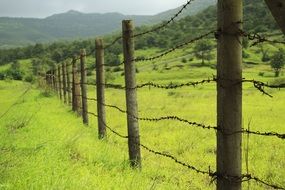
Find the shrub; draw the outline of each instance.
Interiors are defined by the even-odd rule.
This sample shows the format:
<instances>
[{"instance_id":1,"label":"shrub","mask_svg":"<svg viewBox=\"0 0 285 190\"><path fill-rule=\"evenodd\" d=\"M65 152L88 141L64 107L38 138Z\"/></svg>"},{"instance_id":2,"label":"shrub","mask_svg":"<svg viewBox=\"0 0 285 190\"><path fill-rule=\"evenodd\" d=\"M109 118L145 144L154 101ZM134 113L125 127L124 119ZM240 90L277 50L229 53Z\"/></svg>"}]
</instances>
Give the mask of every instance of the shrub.
<instances>
[{"instance_id":1,"label":"shrub","mask_svg":"<svg viewBox=\"0 0 285 190\"><path fill-rule=\"evenodd\" d=\"M285 58L284 53L285 53L283 49L279 49L277 52L276 51L272 57L271 63L271 67L274 69L275 73L275 77L278 77L280 73L281 70L285 64Z\"/></svg>"},{"instance_id":2,"label":"shrub","mask_svg":"<svg viewBox=\"0 0 285 190\"><path fill-rule=\"evenodd\" d=\"M88 69L86 74L88 75L86 76L91 76L92 74L92 70L90 69Z\"/></svg>"},{"instance_id":3,"label":"shrub","mask_svg":"<svg viewBox=\"0 0 285 190\"><path fill-rule=\"evenodd\" d=\"M0 72L0 80L4 80L6 75L4 74L6 73Z\"/></svg>"},{"instance_id":4,"label":"shrub","mask_svg":"<svg viewBox=\"0 0 285 190\"><path fill-rule=\"evenodd\" d=\"M182 58L181 62L183 63L187 63L187 59L186 58Z\"/></svg>"},{"instance_id":5,"label":"shrub","mask_svg":"<svg viewBox=\"0 0 285 190\"><path fill-rule=\"evenodd\" d=\"M19 70L15 70L9 69L8 71L7 69L6 76L14 80L22 80L23 78L23 72Z\"/></svg>"},{"instance_id":6,"label":"shrub","mask_svg":"<svg viewBox=\"0 0 285 190\"><path fill-rule=\"evenodd\" d=\"M245 58L249 58L250 56L250 54L249 54L245 51L243 49L242 53L242 57Z\"/></svg>"},{"instance_id":7,"label":"shrub","mask_svg":"<svg viewBox=\"0 0 285 190\"><path fill-rule=\"evenodd\" d=\"M35 79L33 75L29 75L25 77L24 80L25 81L31 83L32 83L36 80Z\"/></svg>"},{"instance_id":8,"label":"shrub","mask_svg":"<svg viewBox=\"0 0 285 190\"><path fill-rule=\"evenodd\" d=\"M158 68L156 64L153 64L152 70L154 71L158 70Z\"/></svg>"},{"instance_id":9,"label":"shrub","mask_svg":"<svg viewBox=\"0 0 285 190\"><path fill-rule=\"evenodd\" d=\"M265 73L264 72L260 72L259 71L258 76L262 76L263 77Z\"/></svg>"},{"instance_id":10,"label":"shrub","mask_svg":"<svg viewBox=\"0 0 285 190\"><path fill-rule=\"evenodd\" d=\"M117 72L122 71L124 70L120 67L118 66L113 68L113 72Z\"/></svg>"},{"instance_id":11,"label":"shrub","mask_svg":"<svg viewBox=\"0 0 285 190\"><path fill-rule=\"evenodd\" d=\"M192 57L187 60L190 62L194 60L195 59Z\"/></svg>"},{"instance_id":12,"label":"shrub","mask_svg":"<svg viewBox=\"0 0 285 190\"><path fill-rule=\"evenodd\" d=\"M112 81L116 78L111 74L113 73L107 72L106 71L105 78L107 84L109 81Z\"/></svg>"}]
</instances>

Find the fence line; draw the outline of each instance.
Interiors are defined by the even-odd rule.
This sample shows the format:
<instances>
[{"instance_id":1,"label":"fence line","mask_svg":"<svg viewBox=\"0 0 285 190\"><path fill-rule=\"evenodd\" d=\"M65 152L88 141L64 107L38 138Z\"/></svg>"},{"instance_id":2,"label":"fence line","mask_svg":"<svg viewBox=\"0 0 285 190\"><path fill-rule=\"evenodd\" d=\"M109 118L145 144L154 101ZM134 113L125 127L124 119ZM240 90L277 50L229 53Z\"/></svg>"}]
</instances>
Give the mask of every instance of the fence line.
<instances>
[{"instance_id":1,"label":"fence line","mask_svg":"<svg viewBox=\"0 0 285 190\"><path fill-rule=\"evenodd\" d=\"M139 146L151 153L155 154L156 155L168 158L172 160L176 163L191 170L196 172L200 174L207 175L212 178L212 181L214 181L218 178L224 178L228 180L236 182L239 181L243 182L252 180L274 189L282 189L284 190L285 188L282 187L278 185L267 182L266 181L259 178L251 175L252 174L244 174L240 177L237 176L221 175L216 172L211 171L210 166L208 171L199 169L185 162L181 161L177 158L174 156L170 154L157 151L150 148L140 143ZM129 136L125 136L114 130L110 127L104 123L104 124L106 127L108 129L115 135L122 138L127 139L129 138ZM98 117L98 115L94 113L90 112L87 114L90 114L94 116L94 117Z\"/></svg>"},{"instance_id":2,"label":"fence line","mask_svg":"<svg viewBox=\"0 0 285 190\"><path fill-rule=\"evenodd\" d=\"M25 90L17 99L2 115L1 113L0 119L2 119L12 108L18 104L20 99L22 98L31 90L32 86L33 85L29 85L27 89L25 89Z\"/></svg>"},{"instance_id":3,"label":"fence line","mask_svg":"<svg viewBox=\"0 0 285 190\"><path fill-rule=\"evenodd\" d=\"M200 40L210 35L211 34L215 34L216 30L212 30L208 32L192 39L190 39L190 40L183 43L177 45L162 53L158 55L152 57L146 58L137 58L133 60L137 62L146 61L152 61L158 59L167 55L187 45L191 44Z\"/></svg>"},{"instance_id":4,"label":"fence line","mask_svg":"<svg viewBox=\"0 0 285 190\"><path fill-rule=\"evenodd\" d=\"M134 34L132 37L134 38L145 35L146 34L147 34L158 31L158 30L162 30L161 29L166 27L176 19L174 18L177 18L191 3L195 0L187 0L187 3L183 5L181 9L173 16L167 21L164 23L162 23L162 24L147 31L141 32L143 33Z\"/></svg>"},{"instance_id":5,"label":"fence line","mask_svg":"<svg viewBox=\"0 0 285 190\"><path fill-rule=\"evenodd\" d=\"M98 127L99 139L107 138L105 132L101 134L100 130L106 128L116 135L123 138L128 139L129 154L129 158L131 166L137 168L141 167L140 147L151 153L160 156L168 158L185 167L198 173L210 176L213 180L218 180L218 189L226 189L232 187L241 186L241 183L247 181L254 181L260 184L276 189L284 189L284 187L271 183L249 174L243 174L238 171L233 174L231 168L238 168L242 165L239 160L231 165L227 162L225 171L220 169L220 162L216 172L197 169L197 168L178 159L172 155L157 151L146 146L140 143L140 138L138 126L138 121L143 121L156 122L169 120L182 122L198 128L208 129L212 129L218 132L218 143L221 143L220 139L230 135L237 142L241 141L240 134L246 134L276 137L281 139L285 139L285 134L274 132L263 132L240 128L238 118L241 112L237 113L235 118L233 115L227 115L229 110L225 113L228 120L231 116L234 121L235 131L229 128L225 129L221 121L222 125L212 126L190 121L186 119L175 116L165 116L150 118L138 117L136 90L145 87L152 87L162 89L175 89L190 86L195 86L213 82L217 83L218 95L221 98L225 98L220 94L233 95L236 97L230 96L230 100L236 100L239 102L239 93L231 94L231 89L235 89L239 92L241 92L242 83L252 83L255 89L268 96L273 97L269 93L265 91L265 87L275 89L285 88L285 84L272 85L259 81L246 79L242 79L241 75L235 78L228 72L224 72L224 66L220 64L224 61L229 62L235 62L238 69L241 47L235 46L231 49L226 49L225 43L231 46L238 43L241 44L241 38L246 38L252 41L252 46L265 42L285 44L285 42L281 41L268 39L256 33L251 33L241 29L242 22L230 21L231 17L224 16L229 23L218 23L223 25L217 29L208 31L208 32L181 44L175 46L158 55L146 58L134 58L134 39L140 36L154 32L166 27L186 9L193 0L189 0L170 20L147 31L135 34L133 30L131 21L123 21L123 34L108 45L99 49L103 52L122 39L124 60L119 65L124 64L125 86L118 84L109 84L101 81L97 78L96 83L89 83L86 79L86 70L96 71L96 78L100 75L104 75L104 69L105 63L96 63L96 68L87 68L85 64L85 57L96 53L96 61L103 59L100 56L98 46L87 55L85 51L81 51L80 55L73 58L71 63L65 65L75 65L76 61L80 60L80 70L73 69L71 73L73 77L73 81L60 80L65 78L68 73L60 73L60 65L58 68L58 79L53 82L56 75L51 72L47 72L45 77L48 85L53 89L57 89L62 100L62 93L71 92L67 88L68 84L72 84L72 106L76 101L81 100L73 110L78 112L83 118L83 123L88 124L88 114L98 118ZM218 67L218 77L215 77L198 81L176 84L171 83L167 85L158 84L153 81L137 85L135 81L135 62L144 61L153 61L174 52L178 49L194 43L207 37L213 34L220 44L218 52L225 51L234 51L237 59L233 59L227 54L224 59L219 52L219 63L222 67ZM120 134L107 125L103 114L98 110L106 107L112 108L126 114L128 125L128 135L126 136ZM126 110L113 105L105 104L104 97L100 97L106 88L121 89L126 91ZM97 87L97 98L91 98L87 96L86 84ZM93 101L97 102L97 112L98 114L88 111L87 100ZM225 103L233 103L229 104L240 108L240 104L236 105L231 101L226 102L222 99L218 99L220 108ZM222 147L218 146L219 154L228 152ZM239 150L230 150L235 155L240 155ZM81 74L80 81L75 79L77 73ZM234 6L235 10L230 15L242 10L237 10L238 6ZM241 1L223 0L239 4ZM75 92L75 88L81 89L81 93ZM242 72L237 69L238 74ZM220 9L225 7L219 6ZM220 111L217 115L221 115ZM229 40L222 40L225 38ZM231 108L232 106L226 107Z\"/></svg>"},{"instance_id":6,"label":"fence line","mask_svg":"<svg viewBox=\"0 0 285 190\"><path fill-rule=\"evenodd\" d=\"M130 116L141 121L145 121L156 122L167 120L174 120L189 124L190 125L205 129L213 129L218 131L222 131L224 134L229 135L233 135L239 133L250 134L262 136L267 136L276 137L281 139L285 139L285 134L283 134L271 131L269 132L252 131L245 129L240 130L242 131L237 131L233 133L228 133L220 129L219 127L215 126L206 125L188 120L177 116L162 116L154 118L143 118L135 116L129 113L125 110L114 105L104 104L106 103L101 103L103 106L116 109L117 110L122 113L125 113ZM121 89L125 90L132 89L137 89L142 88L146 86L152 86L157 88L166 89L172 89L181 88L185 86L191 86L195 87L196 85L208 83L213 82L217 82L216 76L211 79L205 79L200 81L184 83L176 85L171 84L169 85L162 85L151 83L147 83L139 85L133 88L127 88L120 85L108 84L100 84L108 88ZM285 84L276 85L272 85L266 84L260 81L243 79L241 82L251 83L260 85L264 87L272 88L277 89L285 88ZM84 100L95 101L98 105L98 101L96 98L82 97L82 95L77 95L77 96L83 98ZM83 84L88 85L97 86L97 84L95 83L76 83L74 84L81 85ZM267 93L263 90L267 95L269 93ZM257 89L260 90L259 86ZM61 89L64 90L64 88Z\"/></svg>"}]
</instances>

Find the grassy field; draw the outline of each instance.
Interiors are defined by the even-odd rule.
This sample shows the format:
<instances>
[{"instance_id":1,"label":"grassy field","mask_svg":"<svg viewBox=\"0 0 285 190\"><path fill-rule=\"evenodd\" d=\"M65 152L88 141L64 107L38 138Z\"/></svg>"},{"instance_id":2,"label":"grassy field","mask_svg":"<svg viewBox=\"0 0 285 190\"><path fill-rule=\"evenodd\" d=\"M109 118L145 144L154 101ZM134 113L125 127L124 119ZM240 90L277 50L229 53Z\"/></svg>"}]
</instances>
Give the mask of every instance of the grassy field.
<instances>
[{"instance_id":1,"label":"grassy field","mask_svg":"<svg viewBox=\"0 0 285 190\"><path fill-rule=\"evenodd\" d=\"M97 140L97 129L96 118L90 116L90 127L83 126L81 119L71 112L69 107L60 102L56 95L26 83L11 81L0 81L0 116L14 103L17 102L0 120L0 189L113 189L170 189L190 189L199 190L214 189L215 185L208 176L204 176L181 166L166 158L156 156L142 149L142 157L143 167L142 171L133 171L128 166L127 140L114 136L109 130L107 140L101 141ZM145 122L140 122L141 143L155 150L171 154L183 161L202 170L215 170L216 144L216 131L199 129L176 121L162 121L157 123ZM162 90L151 88L138 89L139 117L156 117L168 115L175 115L193 121L210 125L216 125L216 91L215 84L206 84L195 87L189 87L173 90ZM243 173L248 172L271 183L285 187L285 159L285 145L283 141L275 137L263 137L250 135L248 140L246 134L243 139ZM273 99L263 95L250 84L244 84L243 101L243 125L255 131L272 131L284 133L285 91L273 90L267 90L272 94ZM187 52L180 50L176 54L163 58L159 62L138 64L137 84L152 81L163 84L180 83L210 78L217 73L213 66L207 67L199 65L199 60L194 59L183 64L183 67L175 67L181 64L181 59ZM244 64L244 77L248 79L255 79L264 81L277 82L269 65L263 64L252 65ZM115 130L126 135L126 115L111 108L106 108L107 118L107 124ZM106 102L125 109L125 94L123 90L106 89ZM110 83L123 84L124 79L120 72L111 72L106 75ZM267 189L269 188L252 182L243 184L244 188L255 189ZM94 87L88 86L88 97L95 97L96 92ZM89 111L96 113L96 102L89 101ZM256 62L260 59L260 55L251 53L251 61ZM20 97L27 88L31 88L24 96ZM165 60L174 60L166 65ZM93 80L95 76L89 76L88 80ZM209 65L214 65L214 61L210 61ZM153 69L153 64L157 65L157 69ZM143 51L137 54L144 55ZM249 156L244 156L247 151ZM246 159L249 159L246 167ZM278 79L284 80L283 76ZM92 62L91 57L88 62Z\"/></svg>"}]
</instances>

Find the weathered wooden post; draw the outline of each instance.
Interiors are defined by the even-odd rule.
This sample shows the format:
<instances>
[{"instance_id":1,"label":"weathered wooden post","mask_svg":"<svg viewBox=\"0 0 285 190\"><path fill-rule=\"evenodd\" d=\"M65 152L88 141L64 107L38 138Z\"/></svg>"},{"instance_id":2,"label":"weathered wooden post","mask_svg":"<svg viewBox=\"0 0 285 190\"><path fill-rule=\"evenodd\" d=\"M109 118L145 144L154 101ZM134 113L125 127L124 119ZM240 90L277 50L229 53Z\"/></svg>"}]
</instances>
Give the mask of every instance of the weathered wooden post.
<instances>
[{"instance_id":1,"label":"weathered wooden post","mask_svg":"<svg viewBox=\"0 0 285 190\"><path fill-rule=\"evenodd\" d=\"M66 73L66 64L64 61L62 64L62 77L63 91L63 97L65 105L67 102L67 86L66 81L67 83L66 76L67 76Z\"/></svg>"},{"instance_id":2,"label":"weathered wooden post","mask_svg":"<svg viewBox=\"0 0 285 190\"><path fill-rule=\"evenodd\" d=\"M134 58L134 39L132 38L133 34L133 24L131 20L125 20L122 22L123 36L123 42L124 64L125 79L126 91L126 103L127 111L128 139L129 155L130 163L131 167L136 168L141 168L141 158L140 145L139 126L137 118L138 117L137 94L135 87L136 87L136 81L135 74L136 72Z\"/></svg>"},{"instance_id":3,"label":"weathered wooden post","mask_svg":"<svg viewBox=\"0 0 285 190\"><path fill-rule=\"evenodd\" d=\"M86 126L87 125L89 124L88 113L87 94L87 85L86 70L85 66L86 62L86 53L85 49L81 49L80 55L81 75L81 86L82 104L82 114L83 122Z\"/></svg>"},{"instance_id":4,"label":"weathered wooden post","mask_svg":"<svg viewBox=\"0 0 285 190\"><path fill-rule=\"evenodd\" d=\"M53 78L54 74L53 76L53 70L51 68L50 72L51 78L50 76L51 84L51 89L52 91L54 87L54 83L52 82L54 82Z\"/></svg>"},{"instance_id":5,"label":"weathered wooden post","mask_svg":"<svg viewBox=\"0 0 285 190\"><path fill-rule=\"evenodd\" d=\"M99 139L102 139L106 137L106 127L105 104L105 96L104 87L105 82L104 59L104 53L103 40L101 39L96 39L95 43L96 49L96 54L95 52L96 60L96 74L97 94L97 101L98 127L98 135Z\"/></svg>"},{"instance_id":6,"label":"weathered wooden post","mask_svg":"<svg viewBox=\"0 0 285 190\"><path fill-rule=\"evenodd\" d=\"M72 109L75 113L76 111L78 115L81 115L80 107L81 103L80 98L80 81L78 77L76 61L75 55L72 61Z\"/></svg>"},{"instance_id":7,"label":"weathered wooden post","mask_svg":"<svg viewBox=\"0 0 285 190\"><path fill-rule=\"evenodd\" d=\"M48 76L49 78L48 72L45 72L45 86L48 86L49 85L49 81Z\"/></svg>"},{"instance_id":8,"label":"weathered wooden post","mask_svg":"<svg viewBox=\"0 0 285 190\"><path fill-rule=\"evenodd\" d=\"M49 86L51 90L53 86L52 74L52 70L50 70L49 69L48 74Z\"/></svg>"},{"instance_id":9,"label":"weathered wooden post","mask_svg":"<svg viewBox=\"0 0 285 190\"><path fill-rule=\"evenodd\" d=\"M67 87L68 101L68 105L71 105L71 86L70 71L71 73L70 65L71 67L70 63L67 63L66 66L66 70L65 68L66 72L67 82Z\"/></svg>"},{"instance_id":10,"label":"weathered wooden post","mask_svg":"<svg viewBox=\"0 0 285 190\"><path fill-rule=\"evenodd\" d=\"M62 100L62 91L61 76L61 67L59 63L57 70L58 75L57 73L58 81L58 89L60 100Z\"/></svg>"},{"instance_id":11,"label":"weathered wooden post","mask_svg":"<svg viewBox=\"0 0 285 190\"><path fill-rule=\"evenodd\" d=\"M39 86L41 88L45 87L44 86L45 77L43 73L38 73L38 76Z\"/></svg>"},{"instance_id":12,"label":"weathered wooden post","mask_svg":"<svg viewBox=\"0 0 285 190\"><path fill-rule=\"evenodd\" d=\"M50 70L46 73L48 73L48 81L49 89L52 89L53 87L52 73L52 70Z\"/></svg>"},{"instance_id":13,"label":"weathered wooden post","mask_svg":"<svg viewBox=\"0 0 285 190\"><path fill-rule=\"evenodd\" d=\"M241 176L242 169L241 155L242 157L241 149L242 137L240 132L242 129L242 52L242 47L241 43L242 39L238 31L242 29L242 0L218 0L218 29L219 33L218 38L217 63L217 75L218 79L217 84L217 125L219 129L217 133L217 190L241 190ZM235 178L222 177L224 176L231 176Z\"/></svg>"},{"instance_id":14,"label":"weathered wooden post","mask_svg":"<svg viewBox=\"0 0 285 190\"><path fill-rule=\"evenodd\" d=\"M55 92L57 91L57 87L56 76L56 71L54 67L52 71L53 79L53 88Z\"/></svg>"}]
</instances>

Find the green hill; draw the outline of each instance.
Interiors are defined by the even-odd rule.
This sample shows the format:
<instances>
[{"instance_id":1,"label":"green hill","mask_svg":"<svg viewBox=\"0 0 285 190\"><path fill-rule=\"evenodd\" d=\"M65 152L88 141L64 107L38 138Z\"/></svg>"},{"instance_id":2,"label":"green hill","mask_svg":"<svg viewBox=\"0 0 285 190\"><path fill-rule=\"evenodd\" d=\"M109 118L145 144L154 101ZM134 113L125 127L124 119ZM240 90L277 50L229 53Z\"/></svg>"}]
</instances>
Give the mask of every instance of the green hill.
<instances>
[{"instance_id":1,"label":"green hill","mask_svg":"<svg viewBox=\"0 0 285 190\"><path fill-rule=\"evenodd\" d=\"M157 23L167 19L175 13L180 8L178 8L155 15L149 16L125 15L118 13L108 13L104 14L94 13L83 13L71 10L65 13L52 15L52 16L42 19L28 18L8 18L4 17L0 18L0 48L6 48L18 46L23 46L29 44L52 42L59 40L69 40L84 39L100 35L109 34L121 28L121 21L125 19L130 19L134 20L137 26L142 25L148 25ZM190 15L192 15L206 8L210 5L214 4L215 0L202 0L198 1L194 1L191 5L189 9L185 10L180 18Z\"/></svg>"},{"instance_id":2,"label":"green hill","mask_svg":"<svg viewBox=\"0 0 285 190\"><path fill-rule=\"evenodd\" d=\"M201 34L214 29L217 28L217 10L216 6L211 6L203 11L193 16L188 16L181 19L177 22L172 23L168 28L159 32L146 35L142 38L143 40L136 42L139 44L139 48L150 46L161 47L171 47L175 44L183 42L188 39L197 36L201 35ZM265 3L265 2L258 0L244 0L244 30L251 32L266 33L270 34L279 30L279 29L275 21ZM147 28L142 27L137 31L142 31L147 30Z\"/></svg>"},{"instance_id":3,"label":"green hill","mask_svg":"<svg viewBox=\"0 0 285 190\"><path fill-rule=\"evenodd\" d=\"M216 28L216 6L211 6L196 15L185 17L172 23L164 29L157 32L148 34L136 39L136 49L144 49L156 47L162 49L170 48L177 44L184 42L190 38L201 35L203 33ZM89 53L94 47L94 39L90 39L78 41L69 42L58 42L51 44L39 44L18 49L4 50L0 50L0 65L8 63L16 59L28 59L34 57L40 57L44 56L54 60L57 54L59 54L61 58L56 60L59 61L69 58L81 48L86 48ZM244 30L249 31L271 34L279 31L278 27L264 2L257 0L244 0ZM108 51L109 55L106 58L108 63L112 60L118 58L121 51L121 46L118 42ZM53 23L53 20L64 20L66 15L64 14L59 14L46 19ZM157 26L143 26L135 28L135 33L146 31ZM72 11L68 13L74 16L74 19L78 19L75 23L74 28L76 28L76 23L80 23L81 17L75 16L82 13ZM114 37L122 35L118 32L113 35L105 36L104 38L106 43L110 42ZM65 33L59 30L55 35L59 37ZM191 9L191 4L187 9ZM72 27L73 25L69 24L68 26ZM68 29L72 32L72 28ZM97 25L93 23L92 26ZM86 35L88 30L86 28Z\"/></svg>"}]
</instances>

